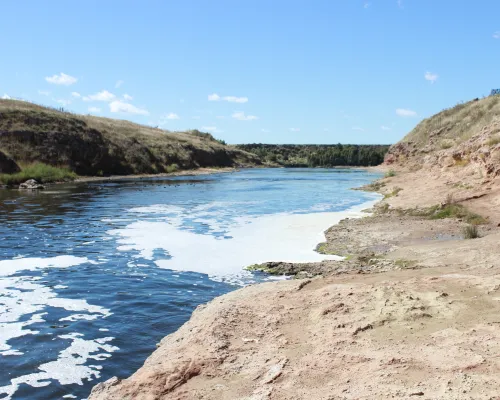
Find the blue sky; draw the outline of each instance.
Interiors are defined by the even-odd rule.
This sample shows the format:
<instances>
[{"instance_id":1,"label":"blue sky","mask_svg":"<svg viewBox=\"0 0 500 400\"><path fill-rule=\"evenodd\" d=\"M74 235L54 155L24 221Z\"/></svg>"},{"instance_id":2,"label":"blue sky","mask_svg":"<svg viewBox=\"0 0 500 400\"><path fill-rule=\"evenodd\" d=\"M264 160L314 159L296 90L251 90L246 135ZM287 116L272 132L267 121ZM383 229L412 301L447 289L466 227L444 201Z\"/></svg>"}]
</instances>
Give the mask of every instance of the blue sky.
<instances>
[{"instance_id":1,"label":"blue sky","mask_svg":"<svg viewBox=\"0 0 500 400\"><path fill-rule=\"evenodd\" d=\"M172 130L197 129L208 131L230 143L393 143L410 131L420 120L456 103L489 94L490 89L500 87L500 2L496 0L457 1L439 0L300 0L280 0L60 1L3 1L0 16L0 96L25 99L78 112L131 120Z\"/></svg>"}]
</instances>

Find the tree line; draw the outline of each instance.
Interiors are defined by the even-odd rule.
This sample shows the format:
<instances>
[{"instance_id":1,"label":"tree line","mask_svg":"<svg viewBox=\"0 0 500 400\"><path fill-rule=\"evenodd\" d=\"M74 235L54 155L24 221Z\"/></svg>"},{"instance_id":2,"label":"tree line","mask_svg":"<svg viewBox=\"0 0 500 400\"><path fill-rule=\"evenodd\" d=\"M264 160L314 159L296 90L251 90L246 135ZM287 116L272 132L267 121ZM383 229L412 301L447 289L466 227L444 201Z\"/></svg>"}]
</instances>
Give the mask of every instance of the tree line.
<instances>
[{"instance_id":1,"label":"tree line","mask_svg":"<svg viewBox=\"0 0 500 400\"><path fill-rule=\"evenodd\" d=\"M389 149L389 145L345 145L341 144L331 145L284 145L262 144L245 144L235 146L241 149L255 154L260 157L262 161L272 165L278 165L286 167L324 167L347 166L374 166L382 163L385 155Z\"/></svg>"}]
</instances>

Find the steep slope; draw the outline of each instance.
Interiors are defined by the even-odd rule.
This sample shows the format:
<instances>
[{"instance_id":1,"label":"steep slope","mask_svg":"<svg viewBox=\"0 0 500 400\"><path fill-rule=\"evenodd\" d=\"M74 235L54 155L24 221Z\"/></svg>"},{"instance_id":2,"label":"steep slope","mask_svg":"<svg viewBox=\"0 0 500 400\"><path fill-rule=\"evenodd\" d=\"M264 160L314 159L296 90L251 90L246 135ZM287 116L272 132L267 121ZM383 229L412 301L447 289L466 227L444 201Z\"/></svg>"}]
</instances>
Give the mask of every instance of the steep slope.
<instances>
[{"instance_id":1,"label":"steep slope","mask_svg":"<svg viewBox=\"0 0 500 400\"><path fill-rule=\"evenodd\" d=\"M19 164L28 163L37 161L56 166L67 166L79 175L114 174L123 175L145 173L159 173L171 170L174 164L183 169L202 167L227 167L253 165L261 163L257 156L220 143L209 134L197 131L173 132L136 124L128 121L89 116L78 115L36 105L31 103L12 100L0 100L0 150Z\"/></svg>"},{"instance_id":2,"label":"steep slope","mask_svg":"<svg viewBox=\"0 0 500 400\"><path fill-rule=\"evenodd\" d=\"M385 158L385 164L415 170L422 168L444 173L448 171L458 178L472 178L488 180L500 175L500 96L491 96L483 99L476 99L445 110L421 122L402 140L390 148Z\"/></svg>"}]
</instances>

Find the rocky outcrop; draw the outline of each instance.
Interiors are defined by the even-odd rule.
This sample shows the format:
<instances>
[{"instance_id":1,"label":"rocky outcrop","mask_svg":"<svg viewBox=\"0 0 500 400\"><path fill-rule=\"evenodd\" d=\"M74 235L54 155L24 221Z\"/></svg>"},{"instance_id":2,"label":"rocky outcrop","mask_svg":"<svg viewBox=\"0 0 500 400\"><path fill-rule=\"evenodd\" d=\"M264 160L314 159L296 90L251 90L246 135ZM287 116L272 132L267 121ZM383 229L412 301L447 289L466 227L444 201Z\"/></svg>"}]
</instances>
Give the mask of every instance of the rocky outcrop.
<instances>
[{"instance_id":1,"label":"rocky outcrop","mask_svg":"<svg viewBox=\"0 0 500 400\"><path fill-rule=\"evenodd\" d=\"M45 186L39 183L35 180L34 179L30 179L24 182L19 185L19 189L28 190L41 190L45 189Z\"/></svg>"},{"instance_id":2,"label":"rocky outcrop","mask_svg":"<svg viewBox=\"0 0 500 400\"><path fill-rule=\"evenodd\" d=\"M16 164L14 160L7 156L2 152L0 150L0 174L8 173L6 174L16 173L20 171L20 167Z\"/></svg>"}]
</instances>

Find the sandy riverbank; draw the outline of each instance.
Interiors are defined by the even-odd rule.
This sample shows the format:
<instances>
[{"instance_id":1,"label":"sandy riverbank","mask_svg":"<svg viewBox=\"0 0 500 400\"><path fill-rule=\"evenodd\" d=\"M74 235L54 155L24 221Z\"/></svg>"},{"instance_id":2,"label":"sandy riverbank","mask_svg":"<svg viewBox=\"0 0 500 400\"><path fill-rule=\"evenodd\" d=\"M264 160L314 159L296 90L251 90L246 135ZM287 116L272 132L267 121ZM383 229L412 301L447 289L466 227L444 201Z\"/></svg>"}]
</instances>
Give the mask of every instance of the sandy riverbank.
<instances>
[{"instance_id":1,"label":"sandy riverbank","mask_svg":"<svg viewBox=\"0 0 500 400\"><path fill-rule=\"evenodd\" d=\"M389 196L375 207L373 215L362 219L345 220L327 231L322 251L346 256L347 260L283 266L310 276L321 274L312 278L250 286L213 300L197 309L190 320L175 333L166 337L141 369L128 379L108 381L95 387L90 399L369 399L402 398L449 399L496 399L500 385L498 354L500 350L500 258L496 184L458 186L446 180L420 172L399 172L394 177L383 179L378 191ZM464 218L431 219L426 215L407 210L442 204L450 191L462 205L488 219L480 228L481 239L463 240Z\"/></svg>"}]
</instances>

